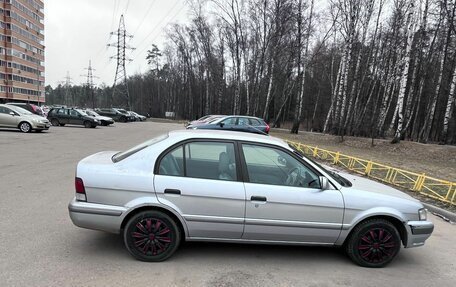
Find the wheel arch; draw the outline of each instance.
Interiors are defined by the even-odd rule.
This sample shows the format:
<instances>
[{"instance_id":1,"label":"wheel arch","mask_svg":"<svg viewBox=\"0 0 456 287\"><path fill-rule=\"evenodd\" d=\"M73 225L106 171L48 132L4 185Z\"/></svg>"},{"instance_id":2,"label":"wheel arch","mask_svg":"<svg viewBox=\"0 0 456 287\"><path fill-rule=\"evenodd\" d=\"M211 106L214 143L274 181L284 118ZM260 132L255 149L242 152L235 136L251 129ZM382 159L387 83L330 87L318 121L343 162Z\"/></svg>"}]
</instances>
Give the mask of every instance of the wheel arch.
<instances>
[{"instance_id":1,"label":"wheel arch","mask_svg":"<svg viewBox=\"0 0 456 287\"><path fill-rule=\"evenodd\" d=\"M33 130L33 128L34 130L33 125L30 121L26 120L22 120L18 123L17 128L20 129L21 124L26 123L30 125L30 130Z\"/></svg>"},{"instance_id":2,"label":"wheel arch","mask_svg":"<svg viewBox=\"0 0 456 287\"><path fill-rule=\"evenodd\" d=\"M154 205L141 205L143 206L138 206L133 208L128 211L122 220L120 228L121 232L124 228L127 222L135 215L141 212L150 210L159 211L164 213L171 217L175 222L178 227L181 234L181 238L184 242L187 236L187 230L186 225L181 217L174 212L162 206Z\"/></svg>"},{"instance_id":3,"label":"wheel arch","mask_svg":"<svg viewBox=\"0 0 456 287\"><path fill-rule=\"evenodd\" d=\"M392 215L388 215L376 214L378 215L373 215L366 217L359 221L350 228L348 234L345 238L343 244L345 245L348 241L356 227L365 222L369 220L376 219L382 219L390 222L396 228L399 233L402 242L404 246L407 246L407 239L408 237L406 228L402 220Z\"/></svg>"}]
</instances>

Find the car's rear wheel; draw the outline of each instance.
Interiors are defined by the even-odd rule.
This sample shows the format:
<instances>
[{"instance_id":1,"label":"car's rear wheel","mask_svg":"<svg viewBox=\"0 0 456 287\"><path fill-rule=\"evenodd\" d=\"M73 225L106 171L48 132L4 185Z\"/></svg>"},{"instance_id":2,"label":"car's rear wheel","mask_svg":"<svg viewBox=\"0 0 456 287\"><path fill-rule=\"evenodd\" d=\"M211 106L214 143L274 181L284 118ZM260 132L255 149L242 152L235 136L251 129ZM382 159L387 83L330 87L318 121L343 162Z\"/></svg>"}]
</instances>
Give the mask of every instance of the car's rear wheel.
<instances>
[{"instance_id":1,"label":"car's rear wheel","mask_svg":"<svg viewBox=\"0 0 456 287\"><path fill-rule=\"evenodd\" d=\"M27 133L31 132L32 130L32 129L31 125L27 122L22 122L19 124L19 128L22 132Z\"/></svg>"},{"instance_id":2,"label":"car's rear wheel","mask_svg":"<svg viewBox=\"0 0 456 287\"><path fill-rule=\"evenodd\" d=\"M92 126L91 122L87 121L84 121L84 127L87 128L91 128Z\"/></svg>"},{"instance_id":3,"label":"car's rear wheel","mask_svg":"<svg viewBox=\"0 0 456 287\"><path fill-rule=\"evenodd\" d=\"M178 248L180 240L180 231L174 220L164 213L157 211L150 210L141 212L133 216L127 223L124 229L124 242L127 249L134 258L144 261L155 262L163 261L170 257Z\"/></svg>"},{"instance_id":4,"label":"car's rear wheel","mask_svg":"<svg viewBox=\"0 0 456 287\"><path fill-rule=\"evenodd\" d=\"M56 119L52 119L51 122L52 125L55 126L59 126L59 121Z\"/></svg>"},{"instance_id":5,"label":"car's rear wheel","mask_svg":"<svg viewBox=\"0 0 456 287\"><path fill-rule=\"evenodd\" d=\"M399 251L401 246L401 240L399 232L391 222L383 219L371 219L363 222L356 226L347 242L345 246L346 252L351 259L360 266L377 268L386 266L388 264L395 258Z\"/></svg>"}]
</instances>

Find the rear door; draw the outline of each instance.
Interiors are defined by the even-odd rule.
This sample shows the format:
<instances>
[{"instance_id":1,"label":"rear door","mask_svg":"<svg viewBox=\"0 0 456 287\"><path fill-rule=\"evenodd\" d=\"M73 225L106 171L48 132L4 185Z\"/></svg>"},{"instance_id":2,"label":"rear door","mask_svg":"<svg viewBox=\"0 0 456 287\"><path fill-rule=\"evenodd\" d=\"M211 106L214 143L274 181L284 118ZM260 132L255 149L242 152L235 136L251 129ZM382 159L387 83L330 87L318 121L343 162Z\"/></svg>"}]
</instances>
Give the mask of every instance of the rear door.
<instances>
[{"instance_id":1,"label":"rear door","mask_svg":"<svg viewBox=\"0 0 456 287\"><path fill-rule=\"evenodd\" d=\"M213 238L236 239L241 238L244 226L245 204L245 197L244 184L239 179L240 175L236 164L235 143L230 141L194 141L182 144L164 153L161 157L156 167L154 181L155 190L159 201L177 210L185 219L190 237L197 238Z\"/></svg>"},{"instance_id":2,"label":"rear door","mask_svg":"<svg viewBox=\"0 0 456 287\"><path fill-rule=\"evenodd\" d=\"M338 190L321 190L318 173L288 152L283 149L264 145L244 143L242 147L242 156L245 160L245 167L247 179L245 185L247 202L246 209L245 230L242 238L247 239L332 244L338 239L342 225L344 207L342 195Z\"/></svg>"},{"instance_id":3,"label":"rear door","mask_svg":"<svg viewBox=\"0 0 456 287\"><path fill-rule=\"evenodd\" d=\"M69 122L68 109L62 108L58 110L56 115L58 120L60 124L68 124Z\"/></svg>"}]
</instances>

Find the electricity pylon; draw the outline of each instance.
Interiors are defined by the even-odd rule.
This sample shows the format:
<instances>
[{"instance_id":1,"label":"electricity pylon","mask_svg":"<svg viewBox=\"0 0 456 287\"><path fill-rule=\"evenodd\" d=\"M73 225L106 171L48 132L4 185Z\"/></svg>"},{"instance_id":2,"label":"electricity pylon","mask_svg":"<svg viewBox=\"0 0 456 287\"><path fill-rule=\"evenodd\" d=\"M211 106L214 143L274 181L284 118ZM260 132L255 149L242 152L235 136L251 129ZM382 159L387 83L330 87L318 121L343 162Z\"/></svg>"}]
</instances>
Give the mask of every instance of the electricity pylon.
<instances>
[{"instance_id":1,"label":"electricity pylon","mask_svg":"<svg viewBox=\"0 0 456 287\"><path fill-rule=\"evenodd\" d=\"M64 86L65 91L64 100L64 104L68 106L69 104L69 100L71 92L70 91L70 87L73 82L72 83L72 79L70 76L69 71L67 71L67 74L65 78L64 77L65 81L60 81L57 83L65 85ZM74 97L72 97L73 104L74 106Z\"/></svg>"},{"instance_id":2,"label":"electricity pylon","mask_svg":"<svg viewBox=\"0 0 456 287\"><path fill-rule=\"evenodd\" d=\"M95 107L94 85L93 80L95 78L100 78L94 75L93 76L93 71L95 71L96 70L92 68L91 64L91 60L89 60L89 67L84 69L87 70L87 75L80 75L88 78L87 79L86 85L90 92L92 105L92 109L96 108Z\"/></svg>"},{"instance_id":3,"label":"electricity pylon","mask_svg":"<svg viewBox=\"0 0 456 287\"><path fill-rule=\"evenodd\" d=\"M129 35L126 31L123 14L121 17L117 31L111 32L111 35L117 36L117 42L115 43L108 44L108 47L113 47L117 48L117 55L110 58L117 60L117 65L112 94L111 105L112 107L112 102L117 94L121 95L127 102L128 109L131 110L131 101L128 89L127 78L125 66L126 61L133 61L126 57L126 50L132 50L136 49L131 47L126 44L126 38L132 38L134 35Z\"/></svg>"}]
</instances>

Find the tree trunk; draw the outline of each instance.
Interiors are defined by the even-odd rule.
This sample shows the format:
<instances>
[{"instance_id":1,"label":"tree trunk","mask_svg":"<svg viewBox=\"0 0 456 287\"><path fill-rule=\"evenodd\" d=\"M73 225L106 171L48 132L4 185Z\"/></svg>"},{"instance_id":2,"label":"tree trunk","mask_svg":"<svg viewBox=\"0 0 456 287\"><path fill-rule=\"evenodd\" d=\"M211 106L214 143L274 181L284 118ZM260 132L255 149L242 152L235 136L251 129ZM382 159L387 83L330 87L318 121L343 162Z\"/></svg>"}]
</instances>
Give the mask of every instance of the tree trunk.
<instances>
[{"instance_id":1,"label":"tree trunk","mask_svg":"<svg viewBox=\"0 0 456 287\"><path fill-rule=\"evenodd\" d=\"M415 9L415 0L410 0L407 21L406 45L406 49L404 57L404 64L400 81L399 87L399 91L397 103L398 117L398 123L397 127L392 143L399 143L401 138L403 126L404 121L403 108L405 93L407 85L407 80L409 71L411 56L411 50L413 42L414 31L415 25L415 19L414 15Z\"/></svg>"}]
</instances>

